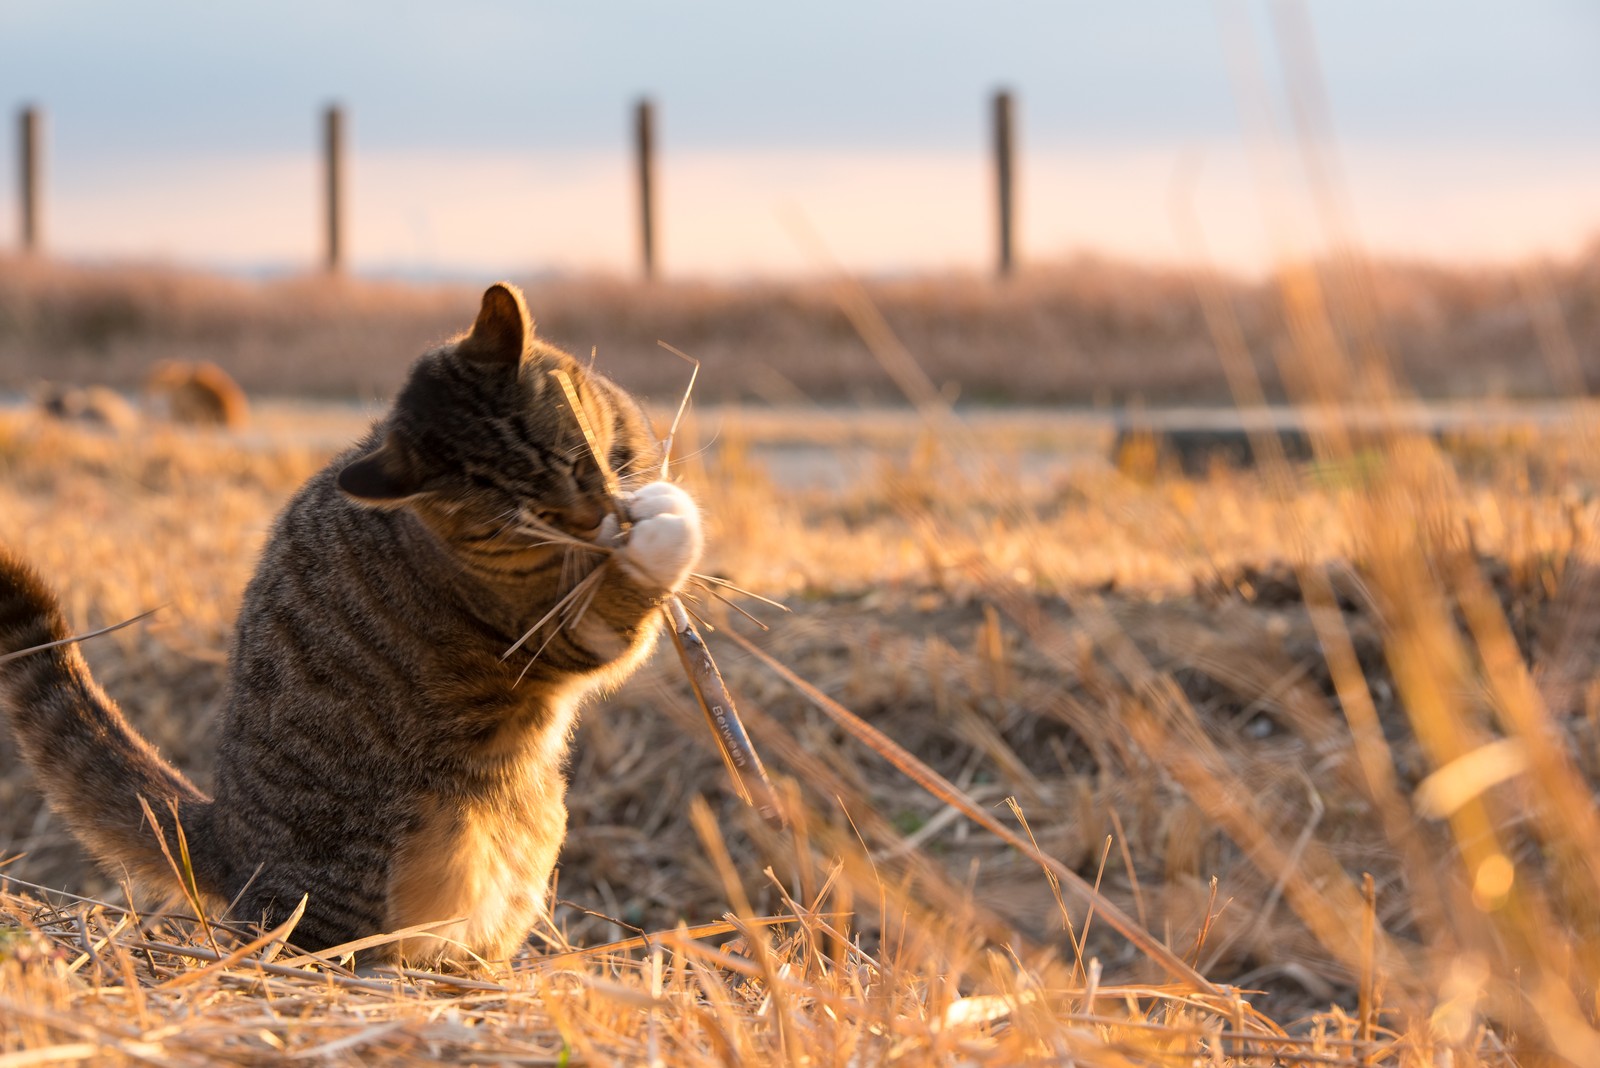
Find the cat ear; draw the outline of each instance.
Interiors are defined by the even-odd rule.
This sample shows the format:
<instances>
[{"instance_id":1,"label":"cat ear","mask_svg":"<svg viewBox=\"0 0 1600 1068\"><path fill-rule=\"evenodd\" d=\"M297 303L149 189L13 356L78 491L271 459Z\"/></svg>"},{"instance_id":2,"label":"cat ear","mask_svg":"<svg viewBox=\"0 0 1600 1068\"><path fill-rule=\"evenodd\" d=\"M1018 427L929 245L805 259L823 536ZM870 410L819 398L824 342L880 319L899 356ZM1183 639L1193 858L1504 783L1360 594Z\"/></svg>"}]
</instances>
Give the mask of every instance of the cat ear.
<instances>
[{"instance_id":1,"label":"cat ear","mask_svg":"<svg viewBox=\"0 0 1600 1068\"><path fill-rule=\"evenodd\" d=\"M492 366L517 366L528 348L534 333L534 326L521 291L509 283L497 283L485 291L477 318L469 335L460 342L457 351L459 355L476 363Z\"/></svg>"},{"instance_id":2,"label":"cat ear","mask_svg":"<svg viewBox=\"0 0 1600 1068\"><path fill-rule=\"evenodd\" d=\"M420 492L422 479L407 453L391 434L383 444L346 465L337 476L338 489L360 503L382 506L397 505Z\"/></svg>"}]
</instances>

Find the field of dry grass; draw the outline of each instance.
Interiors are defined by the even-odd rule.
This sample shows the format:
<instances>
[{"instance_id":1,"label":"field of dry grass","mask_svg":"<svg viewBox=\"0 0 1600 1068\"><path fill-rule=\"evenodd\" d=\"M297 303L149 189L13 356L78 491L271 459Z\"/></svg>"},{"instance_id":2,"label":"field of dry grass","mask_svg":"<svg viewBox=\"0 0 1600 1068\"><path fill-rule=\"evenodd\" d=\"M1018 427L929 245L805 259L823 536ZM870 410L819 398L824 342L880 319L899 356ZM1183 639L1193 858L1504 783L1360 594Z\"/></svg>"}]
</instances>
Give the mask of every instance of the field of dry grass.
<instances>
[{"instance_id":1,"label":"field of dry grass","mask_svg":"<svg viewBox=\"0 0 1600 1068\"><path fill-rule=\"evenodd\" d=\"M662 402L682 389L685 365L654 347L661 336L705 361L697 394L704 405L676 441L676 472L707 510L711 570L788 608L699 602L710 644L786 802L792 829L772 832L734 796L678 664L665 654L584 719L572 754L571 820L552 923L510 967L465 975L353 973L339 952L313 959L268 933L127 900L45 809L9 743L0 744L0 1067L63 1063L347 1063L1600 1065L1600 711L1597 414L1583 401L1533 430L1501 425L1431 437L1318 423L1311 462L1282 462L1263 437L1255 470L1171 464L1135 435L1109 463L1110 433L1039 410L951 413L941 399L1076 401L1360 398L1369 416L1408 396L1571 396L1600 368L1600 253L1535 270L1449 271L1409 266L1293 272L1259 285L1082 262L999 284L963 279L775 287L564 281L528 287L543 332ZM215 359L259 396L291 382L310 399L259 404L248 431L201 434L152 422L120 436L0 409L0 539L49 572L84 629L162 607L151 620L86 644L97 677L161 751L205 784L231 621L275 509L367 419L418 350L464 324L475 292L303 279L254 284L153 269L86 268L0 260L0 391L48 378L132 387L155 358ZM906 393L918 410L853 408ZM862 721L890 741L863 745Z\"/></svg>"},{"instance_id":2,"label":"field of dry grass","mask_svg":"<svg viewBox=\"0 0 1600 1068\"><path fill-rule=\"evenodd\" d=\"M0 391L27 389L42 378L134 388L157 359L212 360L227 369L251 392L365 399L390 395L414 354L461 329L477 306L478 286L424 286L304 277L253 283L158 267L78 266L0 256ZM935 383L969 401L1094 404L1227 402L1232 399L1192 277L1183 272L1086 259L1030 268L1005 284L977 275L868 282L865 293ZM702 400L795 403L902 399L896 384L873 360L834 285L826 282L729 284L579 278L523 281L542 335L580 354L593 348L624 386L648 394L673 395L681 388L682 368L655 344L665 339L703 360ZM1332 322L1355 323L1369 310L1398 376L1424 397L1564 396L1573 384L1547 366L1548 324L1559 319L1573 339L1588 383L1600 383L1600 259L1599 245L1572 261L1520 267L1448 268L1396 262L1374 268L1370 293L1329 299ZM1283 276L1260 281L1224 280L1223 289L1269 395L1285 394L1277 361L1294 334L1280 301Z\"/></svg>"},{"instance_id":3,"label":"field of dry grass","mask_svg":"<svg viewBox=\"0 0 1600 1068\"><path fill-rule=\"evenodd\" d=\"M1600 777L1600 691L1590 678L1599 619L1589 578L1600 482L1589 412L1547 432L1322 444L1319 463L1187 477L1146 461L1068 462L1085 446L1039 429L918 418L859 427L839 413L790 419L726 409L703 412L680 441L678 471L711 520L709 569L787 605L788 615L748 601L769 632L714 602L698 608L720 628L708 637L758 747L785 789L795 830L770 832L731 794L702 718L672 657L661 655L617 696L586 714L572 757L571 834L560 862L556 923L511 970L470 976L361 976L219 924L207 931L178 915L137 913L44 810L8 742L0 748L0 1064L265 1062L285 1054L326 1063L638 1064L1596 1064L1600 845L1591 799ZM98 678L165 754L204 782L231 618L274 510L361 420L351 413L268 408L245 438L156 427L119 439L14 412L0 414L0 538L52 574L76 624L88 628L164 605L153 619L85 646ZM844 733L827 701L862 716L1058 865L1016 851ZM794 485L773 461L809 434L822 443L854 442L827 485ZM821 691L819 703L742 650L734 631Z\"/></svg>"}]
</instances>

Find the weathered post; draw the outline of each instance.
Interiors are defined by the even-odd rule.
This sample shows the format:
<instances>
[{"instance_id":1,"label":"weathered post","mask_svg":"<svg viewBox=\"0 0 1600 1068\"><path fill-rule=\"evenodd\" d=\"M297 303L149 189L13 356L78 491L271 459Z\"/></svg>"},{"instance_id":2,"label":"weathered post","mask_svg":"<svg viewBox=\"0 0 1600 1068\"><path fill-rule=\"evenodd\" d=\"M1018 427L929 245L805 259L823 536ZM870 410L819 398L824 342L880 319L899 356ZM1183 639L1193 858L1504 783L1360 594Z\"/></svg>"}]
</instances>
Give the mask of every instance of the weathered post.
<instances>
[{"instance_id":1,"label":"weathered post","mask_svg":"<svg viewBox=\"0 0 1600 1068\"><path fill-rule=\"evenodd\" d=\"M1002 278L1010 276L1014 267L1014 169L1013 96L1008 90L999 90L993 96L993 137L995 160L997 207L997 272Z\"/></svg>"},{"instance_id":2,"label":"weathered post","mask_svg":"<svg viewBox=\"0 0 1600 1068\"><path fill-rule=\"evenodd\" d=\"M41 144L42 116L35 106L27 105L19 113L19 158L20 238L23 251L30 254L39 252L42 244L39 210L41 187L42 148Z\"/></svg>"},{"instance_id":3,"label":"weathered post","mask_svg":"<svg viewBox=\"0 0 1600 1068\"><path fill-rule=\"evenodd\" d=\"M325 268L330 273L340 273L344 269L343 218L344 134L343 108L337 104L330 104L324 112L324 140L326 229L325 238Z\"/></svg>"},{"instance_id":4,"label":"weathered post","mask_svg":"<svg viewBox=\"0 0 1600 1068\"><path fill-rule=\"evenodd\" d=\"M640 98L635 107L635 132L639 201L640 244L643 273L646 279L653 279L656 274L654 220L654 106L650 98Z\"/></svg>"}]
</instances>

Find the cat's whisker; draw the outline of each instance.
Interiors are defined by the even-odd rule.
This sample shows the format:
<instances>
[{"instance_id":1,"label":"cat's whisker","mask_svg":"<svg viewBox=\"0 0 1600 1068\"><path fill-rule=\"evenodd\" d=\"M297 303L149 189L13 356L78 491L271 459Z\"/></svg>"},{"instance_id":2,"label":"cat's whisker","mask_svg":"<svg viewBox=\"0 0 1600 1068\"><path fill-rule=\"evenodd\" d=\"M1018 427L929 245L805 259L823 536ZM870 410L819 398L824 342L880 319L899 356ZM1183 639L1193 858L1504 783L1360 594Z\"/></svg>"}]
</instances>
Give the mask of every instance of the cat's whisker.
<instances>
[{"instance_id":1,"label":"cat's whisker","mask_svg":"<svg viewBox=\"0 0 1600 1068\"><path fill-rule=\"evenodd\" d=\"M487 538L485 542L494 542L505 536L508 532L512 532L521 518L522 508L513 506L500 516L496 517L496 521L503 521L498 530Z\"/></svg>"},{"instance_id":2,"label":"cat's whisker","mask_svg":"<svg viewBox=\"0 0 1600 1068\"><path fill-rule=\"evenodd\" d=\"M602 556L610 555L614 551L611 547L583 541L579 539L565 539L557 540L532 541L527 544L527 548L560 548L580 552L586 552ZM543 532L528 530L521 533L537 535Z\"/></svg>"},{"instance_id":3,"label":"cat's whisker","mask_svg":"<svg viewBox=\"0 0 1600 1068\"><path fill-rule=\"evenodd\" d=\"M561 548L571 550L579 550L584 549L607 556L612 550L607 547L586 543L575 545L568 541L533 541L526 544L526 548Z\"/></svg>"},{"instance_id":4,"label":"cat's whisker","mask_svg":"<svg viewBox=\"0 0 1600 1068\"><path fill-rule=\"evenodd\" d=\"M532 654L518 675L513 685L520 685L533 665L539 658L554 638L559 628L553 630Z\"/></svg>"},{"instance_id":5,"label":"cat's whisker","mask_svg":"<svg viewBox=\"0 0 1600 1068\"><path fill-rule=\"evenodd\" d=\"M589 565L588 561L570 550L565 554L570 567L571 585L574 589L582 585L592 577L597 569Z\"/></svg>"},{"instance_id":6,"label":"cat's whisker","mask_svg":"<svg viewBox=\"0 0 1600 1068\"><path fill-rule=\"evenodd\" d=\"M785 612L792 611L789 607L779 602L758 594L721 577L691 571L691 577L703 583L717 586L728 590L739 595L756 600Z\"/></svg>"},{"instance_id":7,"label":"cat's whisker","mask_svg":"<svg viewBox=\"0 0 1600 1068\"><path fill-rule=\"evenodd\" d=\"M706 444L690 453L670 458L663 466L664 471L676 467L682 467L691 460L709 454L712 444Z\"/></svg>"},{"instance_id":8,"label":"cat's whisker","mask_svg":"<svg viewBox=\"0 0 1600 1068\"><path fill-rule=\"evenodd\" d=\"M640 453L615 470L615 472L620 481L633 476L654 474L655 462L651 457Z\"/></svg>"},{"instance_id":9,"label":"cat's whisker","mask_svg":"<svg viewBox=\"0 0 1600 1068\"><path fill-rule=\"evenodd\" d=\"M570 592L575 595L584 592L591 597L603 576L597 567L591 570L574 584ZM574 600L564 608L562 614L563 620L570 620L573 615L580 611Z\"/></svg>"},{"instance_id":10,"label":"cat's whisker","mask_svg":"<svg viewBox=\"0 0 1600 1068\"><path fill-rule=\"evenodd\" d=\"M658 474L662 474L672 467L680 467L690 460L708 455L720 440L722 433L720 428L710 439L704 442L696 449L686 454L678 455L667 455L657 468L653 460L651 465L656 468ZM666 449L670 449L672 442L663 440L657 443Z\"/></svg>"},{"instance_id":11,"label":"cat's whisker","mask_svg":"<svg viewBox=\"0 0 1600 1068\"><path fill-rule=\"evenodd\" d=\"M542 536L552 543L558 543L572 547L608 554L612 551L610 547L586 540L558 528L531 515L523 514L522 524L518 529L522 534Z\"/></svg>"},{"instance_id":12,"label":"cat's whisker","mask_svg":"<svg viewBox=\"0 0 1600 1068\"><path fill-rule=\"evenodd\" d=\"M563 597L521 636L518 640L501 655L500 659L503 661L511 656L548 622L559 615L571 600L582 593L584 584L603 572L597 568L588 578L569 589Z\"/></svg>"},{"instance_id":13,"label":"cat's whisker","mask_svg":"<svg viewBox=\"0 0 1600 1068\"><path fill-rule=\"evenodd\" d=\"M523 513L523 506L519 504L514 504L499 515L494 518L494 522L513 520Z\"/></svg>"},{"instance_id":14,"label":"cat's whisker","mask_svg":"<svg viewBox=\"0 0 1600 1068\"><path fill-rule=\"evenodd\" d=\"M525 641L544 624L559 614L562 620L561 624L551 627L550 632L532 654L517 677L515 684L519 684L550 643L563 628L570 630L579 624L598 591L603 572L597 567L570 589L554 607L519 640L518 645ZM576 618L569 621L567 617L580 597L584 598L582 605L576 612ZM502 658L503 660L514 652L517 646L513 646Z\"/></svg>"},{"instance_id":15,"label":"cat's whisker","mask_svg":"<svg viewBox=\"0 0 1600 1068\"><path fill-rule=\"evenodd\" d=\"M590 589L580 605L572 612L566 623L567 629L573 632L580 625L594 601L600 588L600 583L597 581L589 582L601 573L596 569L585 582L590 584Z\"/></svg>"},{"instance_id":16,"label":"cat's whisker","mask_svg":"<svg viewBox=\"0 0 1600 1068\"><path fill-rule=\"evenodd\" d=\"M709 633L714 632L718 629L702 616L686 606L683 606L685 614L689 616L700 628ZM679 597L680 605L682 601L681 593Z\"/></svg>"},{"instance_id":17,"label":"cat's whisker","mask_svg":"<svg viewBox=\"0 0 1600 1068\"><path fill-rule=\"evenodd\" d=\"M611 547L587 540L558 531L553 528L526 526L518 528L518 533L527 536L545 539L531 544L530 547L555 546L591 552L601 555L608 555L613 551Z\"/></svg>"},{"instance_id":18,"label":"cat's whisker","mask_svg":"<svg viewBox=\"0 0 1600 1068\"><path fill-rule=\"evenodd\" d=\"M702 589L764 631L770 630L769 626L750 612L708 585L702 585Z\"/></svg>"}]
</instances>

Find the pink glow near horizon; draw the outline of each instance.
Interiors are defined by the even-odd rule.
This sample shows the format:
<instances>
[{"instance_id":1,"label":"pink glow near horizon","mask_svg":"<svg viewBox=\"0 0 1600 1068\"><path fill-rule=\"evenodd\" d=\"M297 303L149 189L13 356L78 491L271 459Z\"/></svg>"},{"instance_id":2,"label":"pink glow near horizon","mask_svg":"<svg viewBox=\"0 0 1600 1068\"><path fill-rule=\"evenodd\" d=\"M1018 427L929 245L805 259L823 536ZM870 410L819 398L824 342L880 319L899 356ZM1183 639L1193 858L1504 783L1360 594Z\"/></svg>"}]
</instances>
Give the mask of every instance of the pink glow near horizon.
<instances>
[{"instance_id":1,"label":"pink glow near horizon","mask_svg":"<svg viewBox=\"0 0 1600 1068\"><path fill-rule=\"evenodd\" d=\"M978 153L880 152L681 151L662 158L659 182L659 256L665 274L723 277L810 274L826 266L796 233L811 230L842 267L864 273L989 269L992 253L992 186L986 162ZM617 154L572 152L548 156L366 152L350 160L348 244L356 270L632 272L637 261L629 164ZM1176 194L1192 203L1215 261L1231 270L1256 274L1282 252L1303 253L1324 247L1321 222L1301 189L1290 186L1265 198L1242 152L1103 151L1081 154L1023 152L1019 177L1019 243L1022 262L1060 260L1085 251L1148 263L1188 262L1195 257L1176 237L1170 211ZM73 173L68 159L48 187L44 235L49 251L70 258L158 260L201 266L310 265L319 257L317 163L309 156L128 161L114 175ZM1460 263L1572 255L1600 232L1600 151L1570 159L1374 148L1343 152L1355 232L1373 253ZM1285 204L1283 232L1269 234L1264 200ZM4 212L0 245L15 247L15 212ZM14 191L0 185L0 202L14 201Z\"/></svg>"}]
</instances>

